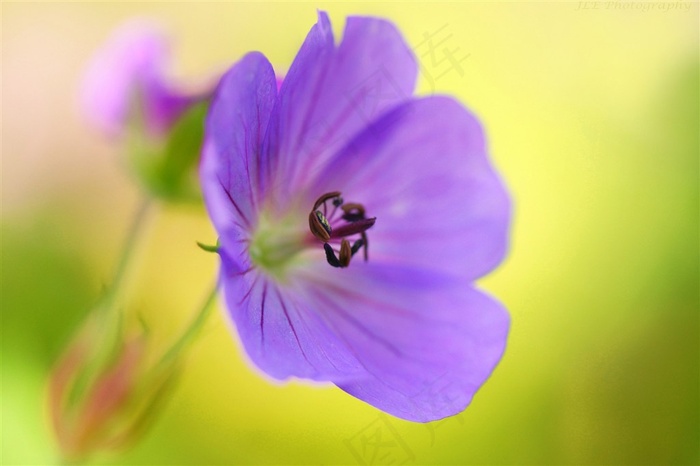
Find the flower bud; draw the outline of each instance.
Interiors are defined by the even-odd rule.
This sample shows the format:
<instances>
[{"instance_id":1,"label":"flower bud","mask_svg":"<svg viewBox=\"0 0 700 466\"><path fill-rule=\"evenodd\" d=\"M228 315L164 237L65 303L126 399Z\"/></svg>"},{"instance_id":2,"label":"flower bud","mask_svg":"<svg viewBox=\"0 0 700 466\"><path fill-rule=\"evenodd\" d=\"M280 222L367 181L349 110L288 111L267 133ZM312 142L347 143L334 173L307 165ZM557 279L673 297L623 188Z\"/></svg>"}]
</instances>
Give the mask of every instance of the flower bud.
<instances>
[{"instance_id":1,"label":"flower bud","mask_svg":"<svg viewBox=\"0 0 700 466\"><path fill-rule=\"evenodd\" d=\"M132 126L140 124L147 135L156 138L167 134L174 123L187 108L205 96L205 93L185 89L170 77L170 40L161 25L141 18L137 18L126 22L117 28L94 56L87 68L81 88L81 107L90 124L107 136L115 138L123 137Z\"/></svg>"},{"instance_id":2,"label":"flower bud","mask_svg":"<svg viewBox=\"0 0 700 466\"><path fill-rule=\"evenodd\" d=\"M152 195L169 200L199 199L199 189L195 182L195 170L199 157L206 103L212 94L218 75L209 76L199 83L181 83L170 77L170 41L160 25L143 19L133 19L120 26L97 52L87 68L80 90L81 107L89 123L107 137L125 142L133 170Z\"/></svg>"},{"instance_id":3,"label":"flower bud","mask_svg":"<svg viewBox=\"0 0 700 466\"><path fill-rule=\"evenodd\" d=\"M54 367L49 383L49 408L56 437L63 457L68 461L78 461L100 450L119 450L129 445L141 435L173 385L176 373L176 360L166 365L149 364L147 339L144 333L126 338L113 339L90 319Z\"/></svg>"}]
</instances>

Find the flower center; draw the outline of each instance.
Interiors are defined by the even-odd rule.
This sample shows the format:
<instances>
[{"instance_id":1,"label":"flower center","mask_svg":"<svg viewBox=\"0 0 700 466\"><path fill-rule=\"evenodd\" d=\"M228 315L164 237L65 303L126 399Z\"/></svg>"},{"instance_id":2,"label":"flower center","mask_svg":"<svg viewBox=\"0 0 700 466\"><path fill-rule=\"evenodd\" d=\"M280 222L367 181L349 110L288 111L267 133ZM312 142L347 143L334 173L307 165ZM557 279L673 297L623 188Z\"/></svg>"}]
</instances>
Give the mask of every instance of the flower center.
<instances>
[{"instance_id":1,"label":"flower center","mask_svg":"<svg viewBox=\"0 0 700 466\"><path fill-rule=\"evenodd\" d=\"M308 246L308 234L300 228L300 223L296 217L291 215L284 218L272 218L263 211L259 217L257 226L249 241L249 254L253 264L279 279L283 278L287 268L298 254Z\"/></svg>"},{"instance_id":2,"label":"flower center","mask_svg":"<svg viewBox=\"0 0 700 466\"><path fill-rule=\"evenodd\" d=\"M334 267L343 268L348 266L352 258L359 250L363 249L364 260L368 260L368 240L366 231L374 225L376 218L366 218L364 206L357 203L344 203L339 191L323 195L315 202L309 215L309 232L300 227L299 216L291 214L283 218L273 218L264 211L260 214L257 226L249 241L249 255L254 265L261 268L278 279L283 281L287 268L296 261L300 252L322 242L327 262Z\"/></svg>"}]
</instances>

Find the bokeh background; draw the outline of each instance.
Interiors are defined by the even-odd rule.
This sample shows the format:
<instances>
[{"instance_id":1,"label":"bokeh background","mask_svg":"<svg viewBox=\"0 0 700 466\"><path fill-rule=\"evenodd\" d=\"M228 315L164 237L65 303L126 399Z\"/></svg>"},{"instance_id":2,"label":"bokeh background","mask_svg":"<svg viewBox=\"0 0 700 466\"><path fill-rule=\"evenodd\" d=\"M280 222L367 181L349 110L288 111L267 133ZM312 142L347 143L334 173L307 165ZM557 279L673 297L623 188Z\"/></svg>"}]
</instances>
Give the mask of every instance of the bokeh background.
<instances>
[{"instance_id":1,"label":"bokeh background","mask_svg":"<svg viewBox=\"0 0 700 466\"><path fill-rule=\"evenodd\" d=\"M2 3L2 459L4 464L55 464L58 457L48 424L44 398L47 371L110 277L140 191L125 167L123 148L93 132L76 105L78 86L87 61L116 25L136 15L158 20L172 33L176 76L203 78L224 69L251 49L264 52L280 72L286 71L320 7L328 11L338 37L348 14L387 16L398 25L421 62L420 94L449 93L467 104L485 123L493 159L508 184L515 203L511 253L499 269L481 281L481 286L501 299L512 313L512 328L507 351L496 371L465 413L427 426L389 417L333 387L272 383L249 365L222 312L217 312L192 350L180 384L162 415L142 442L121 457L97 456L94 464L697 464L700 456L698 250L698 138L699 118L698 3L686 1L644 3L633 0L617 2L322 3ZM160 206L152 214L128 283L129 312L139 313L163 343L176 335L205 296L217 272L216 256L199 251L194 242L216 239L201 206ZM446 60L445 48L457 59L458 67Z\"/></svg>"}]
</instances>

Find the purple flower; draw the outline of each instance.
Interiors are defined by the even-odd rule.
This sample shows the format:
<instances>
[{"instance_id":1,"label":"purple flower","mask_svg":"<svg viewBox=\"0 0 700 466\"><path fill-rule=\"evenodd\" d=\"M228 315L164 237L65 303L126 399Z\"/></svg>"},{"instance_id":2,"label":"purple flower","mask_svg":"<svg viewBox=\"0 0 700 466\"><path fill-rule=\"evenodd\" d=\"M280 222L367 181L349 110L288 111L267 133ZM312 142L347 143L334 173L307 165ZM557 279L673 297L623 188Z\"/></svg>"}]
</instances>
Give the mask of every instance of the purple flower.
<instances>
[{"instance_id":1,"label":"purple flower","mask_svg":"<svg viewBox=\"0 0 700 466\"><path fill-rule=\"evenodd\" d=\"M120 26L97 53L88 67L81 90L81 102L84 112L92 124L110 137L121 137L130 125L140 121L148 135L159 137L164 135L188 107L206 97L206 93L177 88L167 74L170 56L169 43L166 36L158 25L138 18Z\"/></svg>"},{"instance_id":2,"label":"purple flower","mask_svg":"<svg viewBox=\"0 0 700 466\"><path fill-rule=\"evenodd\" d=\"M508 196L487 157L484 138L479 122L455 100L445 97L412 98L417 72L416 62L394 26L383 19L349 17L341 44L335 47L329 19L324 12L309 33L278 92L273 68L261 53L249 53L223 76L208 113L200 173L207 208L220 238L221 282L227 307L250 359L275 380L293 377L332 382L350 394L396 416L423 423L461 412L491 373L503 353L510 319L501 305L472 286L472 282L496 267L506 252L510 212Z\"/></svg>"}]
</instances>

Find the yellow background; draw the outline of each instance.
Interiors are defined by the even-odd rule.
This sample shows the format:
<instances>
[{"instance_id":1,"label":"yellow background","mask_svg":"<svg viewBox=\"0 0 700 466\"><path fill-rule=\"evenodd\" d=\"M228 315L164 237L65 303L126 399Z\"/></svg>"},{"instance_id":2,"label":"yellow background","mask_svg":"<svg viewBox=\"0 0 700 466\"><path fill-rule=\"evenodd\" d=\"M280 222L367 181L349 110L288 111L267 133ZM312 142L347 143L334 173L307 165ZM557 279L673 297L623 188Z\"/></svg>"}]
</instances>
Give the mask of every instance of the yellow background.
<instances>
[{"instance_id":1,"label":"yellow background","mask_svg":"<svg viewBox=\"0 0 700 466\"><path fill-rule=\"evenodd\" d=\"M98 456L92 461L102 464L358 464L469 464L588 464L695 463L699 462L698 181L698 3L658 1L654 10L642 11L639 2L287 3L7 3L2 4L2 456L4 464L52 464L58 458L47 421L43 392L47 371L77 324L109 280L131 215L140 194L125 168L123 149L94 133L79 112L76 98L82 70L96 49L120 22L135 15L155 18L171 31L176 76L201 78L223 70L249 50L260 50L284 73L320 9L328 10L338 39L347 14L376 15L394 20L418 55L422 68L419 94L452 94L475 112L485 124L494 161L511 191L515 204L511 255L481 285L502 300L511 312L512 326L506 356L466 412L430 426L393 419L333 387L272 383L249 364L221 311L217 313L192 351L178 390L146 438L122 457ZM214 242L215 236L201 207L163 207L153 215L129 280L129 312L141 314L161 343L175 336L204 297L217 272L217 257L198 250L194 241ZM461 72L427 56L426 33L463 58Z\"/></svg>"}]
</instances>

